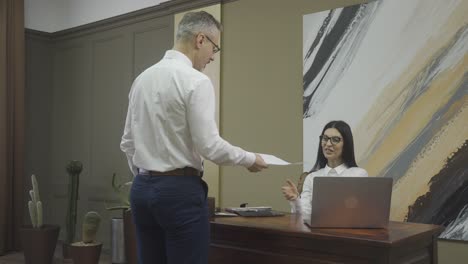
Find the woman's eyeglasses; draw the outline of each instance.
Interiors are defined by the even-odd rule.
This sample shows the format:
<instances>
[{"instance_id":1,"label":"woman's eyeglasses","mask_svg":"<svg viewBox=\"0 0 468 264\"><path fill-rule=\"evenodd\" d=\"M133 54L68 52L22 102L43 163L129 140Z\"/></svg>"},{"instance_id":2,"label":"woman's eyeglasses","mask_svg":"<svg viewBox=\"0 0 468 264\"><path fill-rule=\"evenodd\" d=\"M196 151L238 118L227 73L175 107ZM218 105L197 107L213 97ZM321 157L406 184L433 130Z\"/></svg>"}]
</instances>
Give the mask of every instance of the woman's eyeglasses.
<instances>
[{"instance_id":1,"label":"woman's eyeglasses","mask_svg":"<svg viewBox=\"0 0 468 264\"><path fill-rule=\"evenodd\" d=\"M326 144L330 139L331 144L334 145L339 144L342 140L342 138L337 136L335 136L329 137L325 135L322 135L318 138L320 138L322 144Z\"/></svg>"}]
</instances>

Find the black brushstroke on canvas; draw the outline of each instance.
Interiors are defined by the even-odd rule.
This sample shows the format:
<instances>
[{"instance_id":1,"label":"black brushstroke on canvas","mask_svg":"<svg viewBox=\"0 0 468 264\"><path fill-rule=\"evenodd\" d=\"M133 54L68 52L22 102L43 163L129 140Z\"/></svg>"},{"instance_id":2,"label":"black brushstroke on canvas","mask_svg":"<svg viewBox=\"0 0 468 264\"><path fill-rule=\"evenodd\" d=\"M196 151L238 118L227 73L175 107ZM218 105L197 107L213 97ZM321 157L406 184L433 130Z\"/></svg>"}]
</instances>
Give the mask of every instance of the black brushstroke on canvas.
<instances>
[{"instance_id":1,"label":"black brushstroke on canvas","mask_svg":"<svg viewBox=\"0 0 468 264\"><path fill-rule=\"evenodd\" d=\"M324 20L315 38L304 59L305 60L307 60L311 55L320 42L326 29L328 26L333 14L334 10L330 10L327 16Z\"/></svg>"},{"instance_id":2,"label":"black brushstroke on canvas","mask_svg":"<svg viewBox=\"0 0 468 264\"><path fill-rule=\"evenodd\" d=\"M468 223L468 204L466 204L460 211L455 220L450 223L440 235L439 238L451 239L458 240L464 240L468 241L468 233L465 232L465 227Z\"/></svg>"},{"instance_id":3,"label":"black brushstroke on canvas","mask_svg":"<svg viewBox=\"0 0 468 264\"><path fill-rule=\"evenodd\" d=\"M311 66L303 76L303 87L304 92L313 80L314 80L330 58L354 19L359 9L360 5L355 5L353 6L345 7L340 14L336 23L330 31L330 33L323 37L323 33L319 33L327 28L330 19L328 18L333 13L330 13L322 24L321 28L312 45L308 53L313 51L321 40L323 38L322 44L320 46L313 61ZM305 115L311 100L318 87L318 84L308 96L303 97L303 115Z\"/></svg>"},{"instance_id":4,"label":"black brushstroke on canvas","mask_svg":"<svg viewBox=\"0 0 468 264\"><path fill-rule=\"evenodd\" d=\"M459 213L468 202L468 140L466 140L462 146L450 157L448 158L445 166L440 172L431 178L430 183L430 190L425 194L417 198L414 204L409 207L408 213L406 219L407 221L414 222L443 225L447 225L455 219Z\"/></svg>"}]
</instances>

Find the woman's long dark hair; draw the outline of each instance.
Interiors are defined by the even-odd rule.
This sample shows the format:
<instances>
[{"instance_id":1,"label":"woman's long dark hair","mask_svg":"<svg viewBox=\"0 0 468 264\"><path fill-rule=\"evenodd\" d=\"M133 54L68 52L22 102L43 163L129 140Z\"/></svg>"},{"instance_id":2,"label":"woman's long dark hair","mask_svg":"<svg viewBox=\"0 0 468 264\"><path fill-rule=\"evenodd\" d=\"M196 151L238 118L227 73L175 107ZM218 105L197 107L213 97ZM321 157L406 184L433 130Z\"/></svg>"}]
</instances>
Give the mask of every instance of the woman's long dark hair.
<instances>
[{"instance_id":1,"label":"woman's long dark hair","mask_svg":"<svg viewBox=\"0 0 468 264\"><path fill-rule=\"evenodd\" d=\"M334 128L337 129L343 138L343 147L342 158L345 164L349 167L357 167L357 164L355 160L354 150L354 146L353 137L350 126L344 121L332 121L325 125L322 131L321 135L323 135L325 131L330 128ZM317 153L317 159L315 164L311 171L311 172L316 171L325 167L328 161L324 156L321 142L320 141Z\"/></svg>"}]
</instances>

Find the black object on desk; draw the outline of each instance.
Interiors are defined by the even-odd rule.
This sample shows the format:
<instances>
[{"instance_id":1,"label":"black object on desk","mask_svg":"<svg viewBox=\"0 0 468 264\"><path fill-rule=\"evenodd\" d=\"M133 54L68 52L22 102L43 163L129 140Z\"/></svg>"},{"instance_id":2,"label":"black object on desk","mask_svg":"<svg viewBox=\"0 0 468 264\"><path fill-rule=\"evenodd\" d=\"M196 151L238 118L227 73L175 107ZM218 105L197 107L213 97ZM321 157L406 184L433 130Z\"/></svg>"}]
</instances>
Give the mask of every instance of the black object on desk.
<instances>
[{"instance_id":1,"label":"black object on desk","mask_svg":"<svg viewBox=\"0 0 468 264\"><path fill-rule=\"evenodd\" d=\"M276 211L270 210L260 210L256 211L243 211L235 212L239 215L245 217L268 217L279 216L283 216L284 214L284 213Z\"/></svg>"},{"instance_id":2,"label":"black object on desk","mask_svg":"<svg viewBox=\"0 0 468 264\"><path fill-rule=\"evenodd\" d=\"M234 213L241 216L246 217L267 217L278 216L282 216L285 214L284 213L272 210L272 208L270 207L233 207L224 209L228 212Z\"/></svg>"}]
</instances>

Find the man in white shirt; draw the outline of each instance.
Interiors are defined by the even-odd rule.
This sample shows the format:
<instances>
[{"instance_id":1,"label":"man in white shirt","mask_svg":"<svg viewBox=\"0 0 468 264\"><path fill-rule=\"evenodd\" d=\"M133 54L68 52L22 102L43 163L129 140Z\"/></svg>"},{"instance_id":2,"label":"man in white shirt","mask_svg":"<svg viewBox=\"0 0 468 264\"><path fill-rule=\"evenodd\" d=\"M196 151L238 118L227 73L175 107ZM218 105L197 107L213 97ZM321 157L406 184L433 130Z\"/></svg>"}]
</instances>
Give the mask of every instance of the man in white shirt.
<instances>
[{"instance_id":1,"label":"man in white shirt","mask_svg":"<svg viewBox=\"0 0 468 264\"><path fill-rule=\"evenodd\" d=\"M209 240L209 227L207 203L206 199L207 189L206 183L201 179L203 168L203 157L220 165L238 165L246 167L250 172L257 172L267 167L263 159L257 154L246 151L229 143L220 137L215 120L215 100L213 87L209 78L201 72L214 58L214 54L220 50L218 46L221 24L208 13L202 11L187 13L179 24L174 49L167 51L161 61L147 69L134 80L129 96L129 104L124 133L122 138L121 149L127 156L130 168L135 176L131 192L131 204L133 217L136 224L139 264L162 263L207 263Z\"/></svg>"}]
</instances>

